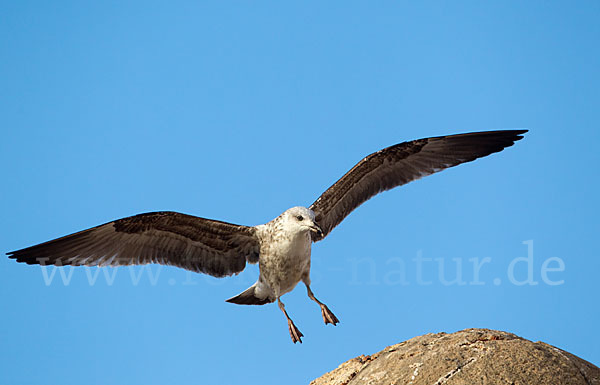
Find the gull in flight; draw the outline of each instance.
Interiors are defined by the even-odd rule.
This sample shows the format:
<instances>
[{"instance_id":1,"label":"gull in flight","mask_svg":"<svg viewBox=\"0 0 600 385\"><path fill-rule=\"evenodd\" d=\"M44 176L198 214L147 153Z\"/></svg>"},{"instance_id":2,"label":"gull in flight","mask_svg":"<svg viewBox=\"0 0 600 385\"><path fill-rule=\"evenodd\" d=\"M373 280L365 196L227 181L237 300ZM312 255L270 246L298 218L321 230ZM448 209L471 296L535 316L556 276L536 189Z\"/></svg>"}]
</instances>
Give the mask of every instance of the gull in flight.
<instances>
[{"instance_id":1,"label":"gull in flight","mask_svg":"<svg viewBox=\"0 0 600 385\"><path fill-rule=\"evenodd\" d=\"M7 253L9 257L28 264L87 266L106 266L139 265L153 263L170 265L216 277L223 277L240 273L247 263L258 263L260 272L257 282L240 294L231 298L227 302L244 305L262 305L276 301L287 320L289 332L293 342L302 342L303 335L289 316L280 297L293 290L301 280L306 286L308 297L319 305L324 322L336 325L339 321L330 309L315 297L310 286L311 244L322 240L349 214L361 204L377 194L442 170L498 152L520 140L527 130L501 130L425 138L396 144L369 155L363 159L329 188L309 207L292 207L268 223L252 227L197 217L175 212L153 212L120 219L37 245Z\"/></svg>"}]
</instances>

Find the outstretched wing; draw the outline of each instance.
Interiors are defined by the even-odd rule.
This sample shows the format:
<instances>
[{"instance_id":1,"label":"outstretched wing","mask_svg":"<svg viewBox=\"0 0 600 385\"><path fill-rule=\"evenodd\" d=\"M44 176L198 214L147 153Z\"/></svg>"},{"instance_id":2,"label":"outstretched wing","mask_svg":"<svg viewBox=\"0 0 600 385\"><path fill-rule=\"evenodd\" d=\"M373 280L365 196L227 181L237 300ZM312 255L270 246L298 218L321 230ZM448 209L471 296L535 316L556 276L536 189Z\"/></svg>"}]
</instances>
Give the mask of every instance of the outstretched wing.
<instances>
[{"instance_id":1,"label":"outstretched wing","mask_svg":"<svg viewBox=\"0 0 600 385\"><path fill-rule=\"evenodd\" d=\"M385 191L439 171L498 152L520 140L527 130L505 130L462 134L421 139L402 143L391 146L372 154L363 159L318 198L309 208L314 211L317 223L324 232L320 237L313 234L313 241L321 240L350 213L361 204L380 192Z\"/></svg>"},{"instance_id":2,"label":"outstretched wing","mask_svg":"<svg viewBox=\"0 0 600 385\"><path fill-rule=\"evenodd\" d=\"M239 273L244 269L246 262L257 263L259 254L259 243L254 228L201 218L174 212L155 212L142 214L121 219L24 249L7 253L9 257L28 264L59 265L113 266L154 263L177 266L189 270L208 274L217 277L221 277Z\"/></svg>"}]
</instances>

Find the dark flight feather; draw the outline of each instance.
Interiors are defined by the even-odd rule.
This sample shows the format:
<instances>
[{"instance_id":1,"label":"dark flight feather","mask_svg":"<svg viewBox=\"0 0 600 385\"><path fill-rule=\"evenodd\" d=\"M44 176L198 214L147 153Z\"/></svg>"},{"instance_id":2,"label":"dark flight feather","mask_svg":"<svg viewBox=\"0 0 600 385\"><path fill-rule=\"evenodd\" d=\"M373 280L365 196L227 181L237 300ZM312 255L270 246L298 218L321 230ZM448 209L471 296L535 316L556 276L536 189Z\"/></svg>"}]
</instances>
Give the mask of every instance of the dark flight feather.
<instances>
[{"instance_id":1,"label":"dark flight feather","mask_svg":"<svg viewBox=\"0 0 600 385\"><path fill-rule=\"evenodd\" d=\"M527 130L506 130L471 133L427 138L397 144L374 153L364 158L319 197L309 208L314 211L317 223L323 231L322 236L313 235L313 241L320 241L351 212L370 198L379 193L410 182L433 173L498 152L520 140Z\"/></svg>"},{"instance_id":2,"label":"dark flight feather","mask_svg":"<svg viewBox=\"0 0 600 385\"><path fill-rule=\"evenodd\" d=\"M247 262L257 263L259 254L259 243L254 228L201 218L174 212L156 212L142 214L121 219L27 248L7 253L9 257L28 264L59 265L113 266L154 263L176 266L189 270L208 274L218 278L242 272Z\"/></svg>"}]
</instances>

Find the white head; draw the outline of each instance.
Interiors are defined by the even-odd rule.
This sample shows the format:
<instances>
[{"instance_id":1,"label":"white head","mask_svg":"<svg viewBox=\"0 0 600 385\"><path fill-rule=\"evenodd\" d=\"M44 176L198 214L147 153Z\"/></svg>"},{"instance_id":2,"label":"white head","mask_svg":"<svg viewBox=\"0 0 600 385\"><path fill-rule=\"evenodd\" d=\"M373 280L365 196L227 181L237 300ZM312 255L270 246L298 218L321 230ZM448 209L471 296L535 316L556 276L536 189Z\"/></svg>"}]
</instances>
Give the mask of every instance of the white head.
<instances>
[{"instance_id":1,"label":"white head","mask_svg":"<svg viewBox=\"0 0 600 385\"><path fill-rule=\"evenodd\" d=\"M281 220L285 222L286 227L296 232L301 232L310 231L315 233L318 235L322 234L322 230L320 228L315 222L315 215L313 211L305 207L297 206L289 209L280 215Z\"/></svg>"}]
</instances>

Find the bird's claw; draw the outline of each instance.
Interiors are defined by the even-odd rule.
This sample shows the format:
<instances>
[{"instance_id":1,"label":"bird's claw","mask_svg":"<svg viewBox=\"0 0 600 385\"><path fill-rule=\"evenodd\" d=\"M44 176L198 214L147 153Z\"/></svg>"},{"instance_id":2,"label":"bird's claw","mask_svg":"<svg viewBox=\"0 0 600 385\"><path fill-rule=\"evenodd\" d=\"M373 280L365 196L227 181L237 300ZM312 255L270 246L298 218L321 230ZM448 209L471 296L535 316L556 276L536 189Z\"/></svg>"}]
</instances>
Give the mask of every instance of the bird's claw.
<instances>
[{"instance_id":1,"label":"bird's claw","mask_svg":"<svg viewBox=\"0 0 600 385\"><path fill-rule=\"evenodd\" d=\"M322 316L325 323L326 324L332 323L335 327L339 321L337 317L331 312L327 306L323 304L324 305L321 305Z\"/></svg>"},{"instance_id":2,"label":"bird's claw","mask_svg":"<svg viewBox=\"0 0 600 385\"><path fill-rule=\"evenodd\" d=\"M291 320L288 320L288 326L290 335L292 340L294 344L298 342L302 343L301 337L303 337L303 335L300 331Z\"/></svg>"}]
</instances>

